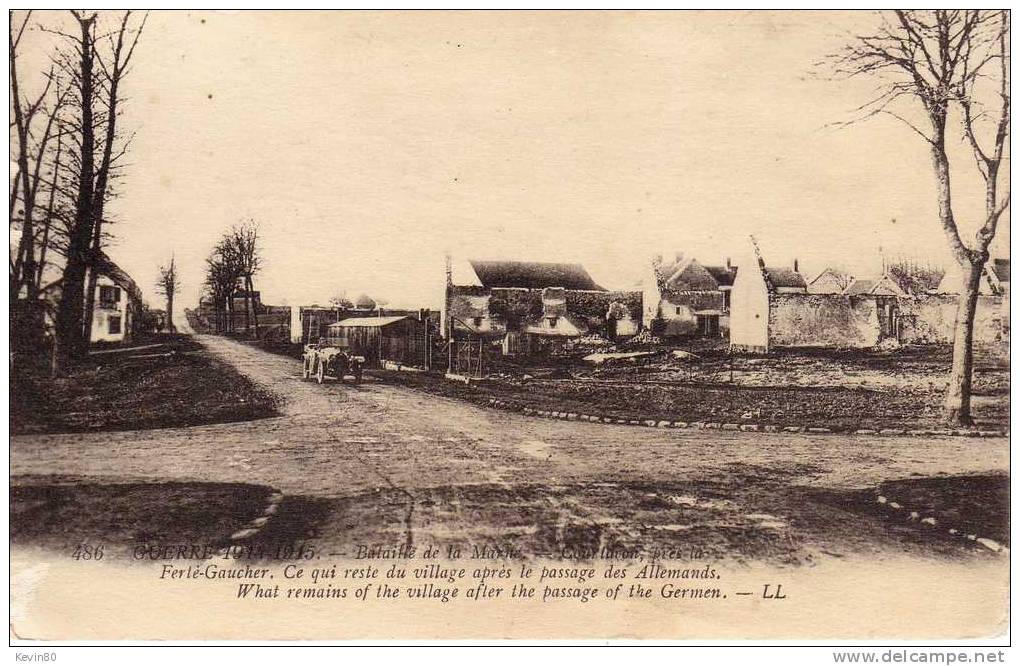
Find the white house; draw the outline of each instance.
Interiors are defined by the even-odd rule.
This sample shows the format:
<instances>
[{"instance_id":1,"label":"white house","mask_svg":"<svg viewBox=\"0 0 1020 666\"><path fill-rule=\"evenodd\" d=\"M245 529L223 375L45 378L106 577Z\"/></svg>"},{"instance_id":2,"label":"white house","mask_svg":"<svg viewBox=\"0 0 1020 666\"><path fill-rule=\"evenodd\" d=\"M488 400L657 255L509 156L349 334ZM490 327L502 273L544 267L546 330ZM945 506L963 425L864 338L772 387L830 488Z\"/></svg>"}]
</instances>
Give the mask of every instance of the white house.
<instances>
[{"instance_id":1,"label":"white house","mask_svg":"<svg viewBox=\"0 0 1020 666\"><path fill-rule=\"evenodd\" d=\"M735 347L768 350L770 341L770 312L771 294L807 294L807 284L797 269L796 260L793 268L767 266L756 245L752 242L752 253L749 259L741 263L741 269L736 274L730 296L730 345Z\"/></svg>"},{"instance_id":2,"label":"white house","mask_svg":"<svg viewBox=\"0 0 1020 666\"><path fill-rule=\"evenodd\" d=\"M104 254L100 259L98 271L96 298L94 304L90 341L95 342L117 342L130 340L136 328L137 320L141 313L141 292L132 278Z\"/></svg>"}]
</instances>

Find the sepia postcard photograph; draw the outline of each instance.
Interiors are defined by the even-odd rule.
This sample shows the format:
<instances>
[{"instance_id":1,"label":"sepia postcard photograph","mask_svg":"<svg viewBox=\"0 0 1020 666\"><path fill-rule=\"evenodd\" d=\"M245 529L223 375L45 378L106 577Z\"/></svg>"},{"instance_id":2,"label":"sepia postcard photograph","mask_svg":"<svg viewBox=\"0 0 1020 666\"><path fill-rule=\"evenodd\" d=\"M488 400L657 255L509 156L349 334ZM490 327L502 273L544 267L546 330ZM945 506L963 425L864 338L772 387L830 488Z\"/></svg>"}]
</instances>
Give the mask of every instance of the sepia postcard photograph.
<instances>
[{"instance_id":1,"label":"sepia postcard photograph","mask_svg":"<svg viewBox=\"0 0 1020 666\"><path fill-rule=\"evenodd\" d=\"M1005 9L869 10L276 10L16 9L9 12L9 646L27 661L52 661L45 645L238 642L521 643L913 645L912 652L873 647L823 655L822 663L1003 663L1010 630L1010 11ZM969 645L955 657L916 646Z\"/></svg>"}]
</instances>

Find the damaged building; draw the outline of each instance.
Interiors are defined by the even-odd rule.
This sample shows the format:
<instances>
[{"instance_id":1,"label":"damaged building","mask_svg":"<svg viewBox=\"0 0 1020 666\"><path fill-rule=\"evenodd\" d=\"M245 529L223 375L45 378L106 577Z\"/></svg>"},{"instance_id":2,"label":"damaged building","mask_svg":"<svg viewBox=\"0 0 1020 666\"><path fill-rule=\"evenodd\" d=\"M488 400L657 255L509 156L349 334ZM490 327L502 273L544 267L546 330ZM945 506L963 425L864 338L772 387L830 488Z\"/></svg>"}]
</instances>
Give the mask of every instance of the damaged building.
<instances>
[{"instance_id":1,"label":"damaged building","mask_svg":"<svg viewBox=\"0 0 1020 666\"><path fill-rule=\"evenodd\" d=\"M888 342L895 344L935 344L952 342L959 296L955 293L940 293L946 282L937 289L931 284L907 284L892 272L886 272L874 279L854 279L840 291L828 288L836 282L824 273L811 282L815 289L809 290L797 272L767 266L755 245L755 258L738 275L733 286L730 344L735 348L765 351L779 347L869 348ZM1003 289L991 289L979 297L973 339L980 343L992 343L1008 337L1008 305L1003 304Z\"/></svg>"},{"instance_id":2,"label":"damaged building","mask_svg":"<svg viewBox=\"0 0 1020 666\"><path fill-rule=\"evenodd\" d=\"M451 338L486 340L500 347L504 355L524 355L562 347L567 341L590 335L597 335L613 340L632 336L641 329L642 299L641 291L611 291L597 284L581 264L514 261L486 261L472 260L456 266L448 258L443 318L444 334Z\"/></svg>"},{"instance_id":3,"label":"damaged building","mask_svg":"<svg viewBox=\"0 0 1020 666\"><path fill-rule=\"evenodd\" d=\"M727 337L729 333L731 291L737 271L728 258L725 265L703 265L695 259L686 259L678 253L673 261L663 262L661 256L654 259L653 268L659 299L655 314L656 326L655 334L668 338L687 337Z\"/></svg>"}]
</instances>

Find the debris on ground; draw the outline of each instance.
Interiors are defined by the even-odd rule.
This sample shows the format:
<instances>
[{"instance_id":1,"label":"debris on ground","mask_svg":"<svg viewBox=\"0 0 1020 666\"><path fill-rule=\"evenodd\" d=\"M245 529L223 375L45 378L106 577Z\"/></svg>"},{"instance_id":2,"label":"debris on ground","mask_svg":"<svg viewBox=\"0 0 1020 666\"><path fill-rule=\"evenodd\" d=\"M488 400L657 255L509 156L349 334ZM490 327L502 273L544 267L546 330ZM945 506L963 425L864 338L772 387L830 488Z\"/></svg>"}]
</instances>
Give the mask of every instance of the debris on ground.
<instances>
[{"instance_id":1,"label":"debris on ground","mask_svg":"<svg viewBox=\"0 0 1020 666\"><path fill-rule=\"evenodd\" d=\"M653 356L658 352L617 352L615 353L593 353L582 358L586 362L596 364L625 360L631 360L644 357Z\"/></svg>"}]
</instances>

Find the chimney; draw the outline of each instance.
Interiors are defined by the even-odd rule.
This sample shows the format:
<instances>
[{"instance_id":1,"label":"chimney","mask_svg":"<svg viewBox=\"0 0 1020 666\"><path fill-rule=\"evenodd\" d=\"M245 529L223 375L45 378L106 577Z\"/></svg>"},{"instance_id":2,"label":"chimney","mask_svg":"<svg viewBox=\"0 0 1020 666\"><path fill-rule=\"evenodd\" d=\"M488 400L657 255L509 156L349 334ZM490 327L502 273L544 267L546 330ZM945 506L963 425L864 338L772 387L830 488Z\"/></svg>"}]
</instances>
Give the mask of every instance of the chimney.
<instances>
[{"instance_id":1,"label":"chimney","mask_svg":"<svg viewBox=\"0 0 1020 666\"><path fill-rule=\"evenodd\" d=\"M448 286L452 285L452 257L448 252L445 256L445 269L446 285Z\"/></svg>"},{"instance_id":2,"label":"chimney","mask_svg":"<svg viewBox=\"0 0 1020 666\"><path fill-rule=\"evenodd\" d=\"M799 273L799 264L798 259L795 258L793 262L793 271Z\"/></svg>"},{"instance_id":3,"label":"chimney","mask_svg":"<svg viewBox=\"0 0 1020 666\"><path fill-rule=\"evenodd\" d=\"M726 266L727 270L731 270L732 269L731 258L727 256L726 261Z\"/></svg>"}]
</instances>

